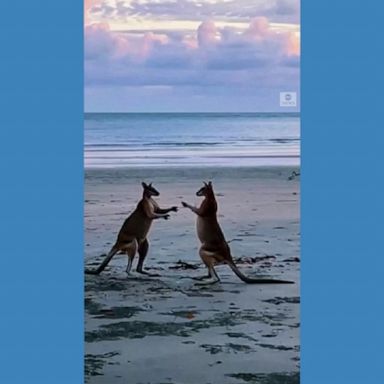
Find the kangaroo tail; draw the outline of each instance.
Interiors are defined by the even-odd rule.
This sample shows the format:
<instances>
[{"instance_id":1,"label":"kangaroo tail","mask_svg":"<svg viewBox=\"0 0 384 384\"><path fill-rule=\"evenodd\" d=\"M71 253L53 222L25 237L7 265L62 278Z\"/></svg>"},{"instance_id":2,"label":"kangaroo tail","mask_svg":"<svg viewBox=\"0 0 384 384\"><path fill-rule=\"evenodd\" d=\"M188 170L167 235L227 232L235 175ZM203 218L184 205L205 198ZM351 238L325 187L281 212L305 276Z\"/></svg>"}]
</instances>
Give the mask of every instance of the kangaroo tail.
<instances>
[{"instance_id":1,"label":"kangaroo tail","mask_svg":"<svg viewBox=\"0 0 384 384\"><path fill-rule=\"evenodd\" d=\"M90 274L97 275L101 273L106 267L109 263L113 257L119 250L119 249L115 244L98 268L93 270L85 270L85 274Z\"/></svg>"},{"instance_id":2,"label":"kangaroo tail","mask_svg":"<svg viewBox=\"0 0 384 384\"><path fill-rule=\"evenodd\" d=\"M234 263L233 261L228 261L227 263L237 276L243 281L248 284L292 284L295 282L291 281L274 279L258 279L250 278L244 275L238 268Z\"/></svg>"}]
</instances>

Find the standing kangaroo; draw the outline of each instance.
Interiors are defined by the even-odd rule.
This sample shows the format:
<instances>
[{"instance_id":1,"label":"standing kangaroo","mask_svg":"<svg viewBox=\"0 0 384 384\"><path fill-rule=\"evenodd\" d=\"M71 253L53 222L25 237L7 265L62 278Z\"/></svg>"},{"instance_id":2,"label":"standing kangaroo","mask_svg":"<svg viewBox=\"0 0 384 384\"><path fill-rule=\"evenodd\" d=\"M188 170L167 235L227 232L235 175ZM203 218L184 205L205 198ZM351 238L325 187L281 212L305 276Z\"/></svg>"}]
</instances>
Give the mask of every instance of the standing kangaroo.
<instances>
[{"instance_id":1,"label":"standing kangaroo","mask_svg":"<svg viewBox=\"0 0 384 384\"><path fill-rule=\"evenodd\" d=\"M217 219L217 203L211 182L207 183L204 182L204 186L195 195L205 197L199 208L190 205L185 202L181 202L183 206L188 208L197 215L197 234L201 244L199 252L201 258L208 269L208 275L195 279L200 280L214 278L210 283L215 283L220 281L220 280L214 268L214 264L227 264L242 281L249 284L289 284L294 282L289 281L269 279L255 279L245 276L234 263L228 243L226 241Z\"/></svg>"},{"instance_id":2,"label":"standing kangaroo","mask_svg":"<svg viewBox=\"0 0 384 384\"><path fill-rule=\"evenodd\" d=\"M142 182L143 192L142 198L133 212L125 221L118 235L117 240L104 260L96 270L86 270L85 273L90 274L100 274L106 267L116 253L122 251L127 254L128 258L126 273L129 274L131 269L133 260L137 251L139 255L139 259L136 272L152 276L158 276L147 272L143 270L143 264L149 248L149 244L147 239L147 235L150 229L153 220L161 218L167 220L169 216L168 212L172 211L177 212L178 208L176 206L162 210L152 196L159 196L160 194L152 185L152 183L148 185Z\"/></svg>"}]
</instances>

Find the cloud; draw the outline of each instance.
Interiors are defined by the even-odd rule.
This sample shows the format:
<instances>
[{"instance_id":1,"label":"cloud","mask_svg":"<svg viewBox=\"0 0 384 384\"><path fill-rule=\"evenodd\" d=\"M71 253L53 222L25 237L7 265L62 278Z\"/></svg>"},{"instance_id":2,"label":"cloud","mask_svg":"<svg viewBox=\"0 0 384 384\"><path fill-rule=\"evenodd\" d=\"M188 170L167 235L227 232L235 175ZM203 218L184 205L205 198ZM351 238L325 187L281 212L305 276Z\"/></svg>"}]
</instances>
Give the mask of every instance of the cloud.
<instances>
[{"instance_id":1,"label":"cloud","mask_svg":"<svg viewBox=\"0 0 384 384\"><path fill-rule=\"evenodd\" d=\"M102 0L84 0L84 23L86 24L90 23L91 19L90 20L90 15L92 8L102 2Z\"/></svg>"},{"instance_id":2,"label":"cloud","mask_svg":"<svg viewBox=\"0 0 384 384\"><path fill-rule=\"evenodd\" d=\"M201 48L202 47L216 43L220 37L219 32L215 25L213 21L209 20L210 21L205 21L201 23L197 30L197 38L198 44Z\"/></svg>"},{"instance_id":3,"label":"cloud","mask_svg":"<svg viewBox=\"0 0 384 384\"><path fill-rule=\"evenodd\" d=\"M251 18L265 16L274 22L298 23L300 10L300 2L296 0L219 0L215 1L207 0L164 0L160 1L156 0L103 0L99 4L95 4L90 10L91 15L98 20L108 19L125 20L132 17L139 18L151 18L171 20L201 20L213 18L227 20L247 21Z\"/></svg>"},{"instance_id":4,"label":"cloud","mask_svg":"<svg viewBox=\"0 0 384 384\"><path fill-rule=\"evenodd\" d=\"M203 21L193 36L183 36L179 34L159 34L148 32L141 35L112 32L106 24L93 24L85 27L85 57L86 85L106 84L123 85L158 85L167 86L193 84L215 86L226 85L248 86L250 79L262 78L265 86L275 81L274 74L287 72L291 76L292 69L298 71L299 48L298 37L292 32L279 33L270 29L268 18L255 18L250 23L248 29L240 33L227 28L218 29L213 21Z\"/></svg>"},{"instance_id":5,"label":"cloud","mask_svg":"<svg viewBox=\"0 0 384 384\"><path fill-rule=\"evenodd\" d=\"M298 0L199 0L163 0L159 1L145 0L88 0L85 4L85 100L87 110L142 110L146 108L153 110L275 110L279 91L299 91L300 59L300 46L298 26L279 28L277 23L294 23L298 21L299 9ZM177 28L170 24L170 20L178 21Z\"/></svg>"}]
</instances>

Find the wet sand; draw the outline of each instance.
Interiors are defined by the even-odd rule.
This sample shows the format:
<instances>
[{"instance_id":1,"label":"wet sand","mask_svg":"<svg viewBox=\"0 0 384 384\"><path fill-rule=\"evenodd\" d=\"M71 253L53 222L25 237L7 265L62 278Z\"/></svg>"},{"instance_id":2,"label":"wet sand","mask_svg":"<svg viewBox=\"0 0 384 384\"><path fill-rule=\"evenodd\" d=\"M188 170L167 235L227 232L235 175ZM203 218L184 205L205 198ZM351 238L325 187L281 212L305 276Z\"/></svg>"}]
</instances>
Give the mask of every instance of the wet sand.
<instances>
[{"instance_id":1,"label":"wet sand","mask_svg":"<svg viewBox=\"0 0 384 384\"><path fill-rule=\"evenodd\" d=\"M204 181L213 180L219 206L219 220L239 267L246 275L254 277L271 277L296 281L295 285L248 285L239 280L227 266L216 267L222 282L211 286L199 286L189 277L204 275L206 271L199 259L194 216L188 209L180 208L178 213L171 213L170 221L158 220L154 222L149 236L150 250L144 265L149 272L160 273L161 277L147 277L139 275L133 271L129 277L125 274L127 259L125 255L116 255L105 271L99 276L86 275L85 288L85 371L87 383L113 384L118 383L228 384L245 383L276 384L299 383L299 291L300 287L299 178L288 178L296 168L283 167L279 168L142 169L86 170L85 221L85 262L88 268L99 264L109 250L123 221L134 208L141 195L141 181L151 182L162 193L157 199L161 207L180 205L182 200L197 204L202 200L194 195Z\"/></svg>"}]
</instances>

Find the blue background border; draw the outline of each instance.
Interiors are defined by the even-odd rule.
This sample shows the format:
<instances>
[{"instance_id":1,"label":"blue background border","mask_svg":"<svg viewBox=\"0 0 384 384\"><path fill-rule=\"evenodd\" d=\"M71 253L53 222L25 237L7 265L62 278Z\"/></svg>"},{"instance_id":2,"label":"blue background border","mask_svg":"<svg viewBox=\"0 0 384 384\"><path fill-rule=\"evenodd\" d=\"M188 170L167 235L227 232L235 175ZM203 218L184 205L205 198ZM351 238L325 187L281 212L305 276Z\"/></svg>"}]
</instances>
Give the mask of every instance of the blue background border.
<instances>
[{"instance_id":1,"label":"blue background border","mask_svg":"<svg viewBox=\"0 0 384 384\"><path fill-rule=\"evenodd\" d=\"M5 1L1 3L0 72L0 131L1 239L0 314L0 383L66 383L83 383L83 124L83 1L40 1Z\"/></svg>"},{"instance_id":2,"label":"blue background border","mask_svg":"<svg viewBox=\"0 0 384 384\"><path fill-rule=\"evenodd\" d=\"M83 383L83 377L83 135L83 80L82 1L42 1L36 2L3 2L0 44L2 50L0 79L1 89L0 137L1 211L0 229L2 270L0 281L1 308L0 383ZM323 1L302 3L302 319L302 384L384 383L382 364L383 329L382 325L383 303L383 165L383 58L380 51L383 5L379 2Z\"/></svg>"},{"instance_id":3,"label":"blue background border","mask_svg":"<svg viewBox=\"0 0 384 384\"><path fill-rule=\"evenodd\" d=\"M384 131L383 116L383 51L378 45L382 30L383 1L360 2L320 0L322 1L302 1L302 179L302 245L301 364L303 384L384 383L383 324L383 275L384 265L383 238L384 231L383 154Z\"/></svg>"}]
</instances>

